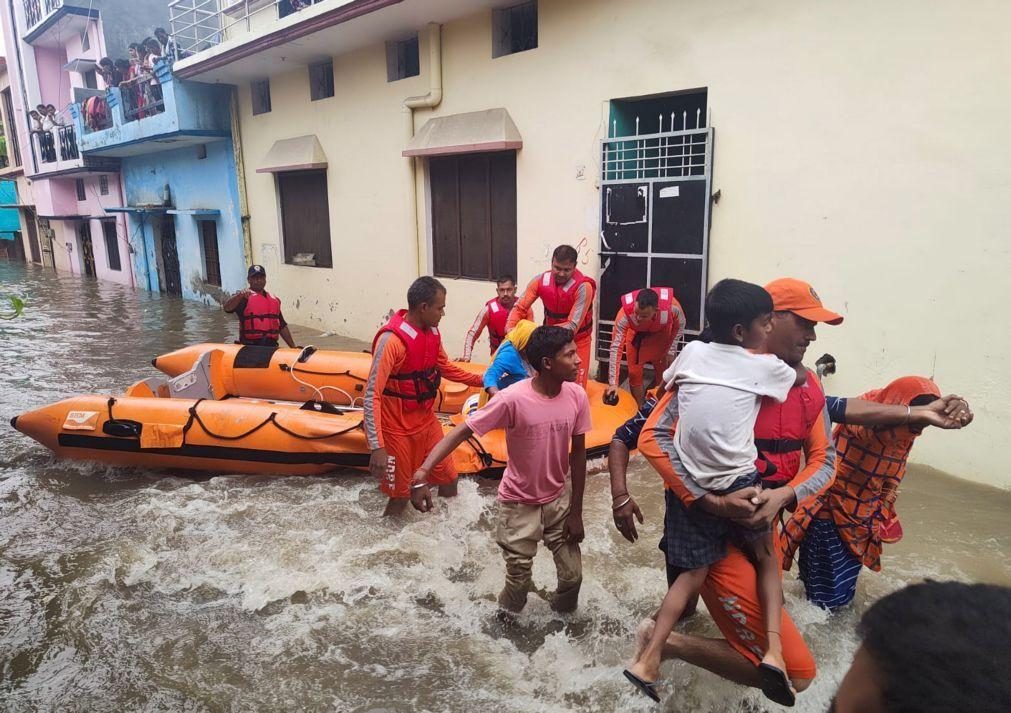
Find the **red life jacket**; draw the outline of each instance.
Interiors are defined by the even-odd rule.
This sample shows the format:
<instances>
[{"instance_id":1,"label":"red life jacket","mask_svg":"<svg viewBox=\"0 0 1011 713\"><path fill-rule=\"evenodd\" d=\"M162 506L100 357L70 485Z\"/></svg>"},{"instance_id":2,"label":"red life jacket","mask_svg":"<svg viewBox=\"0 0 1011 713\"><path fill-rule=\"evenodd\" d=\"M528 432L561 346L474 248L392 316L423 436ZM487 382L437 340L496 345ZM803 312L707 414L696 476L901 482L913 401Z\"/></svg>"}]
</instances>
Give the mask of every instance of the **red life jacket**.
<instances>
[{"instance_id":1,"label":"red life jacket","mask_svg":"<svg viewBox=\"0 0 1011 713\"><path fill-rule=\"evenodd\" d=\"M497 297L485 303L488 311L488 317L487 326L491 349L492 353L499 347L506 334L506 324L510 310L504 307Z\"/></svg>"},{"instance_id":2,"label":"red life jacket","mask_svg":"<svg viewBox=\"0 0 1011 713\"><path fill-rule=\"evenodd\" d=\"M389 376L384 395L401 399L403 411L412 411L432 407L432 403L438 395L441 375L436 367L441 346L441 337L437 328L420 331L405 321L406 310L399 310L377 333L373 340L372 349L374 354L379 337L386 332L394 334L407 346L407 356L400 372Z\"/></svg>"},{"instance_id":3,"label":"red life jacket","mask_svg":"<svg viewBox=\"0 0 1011 713\"><path fill-rule=\"evenodd\" d=\"M265 291L261 293L251 292L246 302L240 323L240 343L247 344L255 344L267 340L276 343L278 339L281 326L281 318L280 300Z\"/></svg>"},{"instance_id":4,"label":"red life jacket","mask_svg":"<svg viewBox=\"0 0 1011 713\"><path fill-rule=\"evenodd\" d=\"M668 287L654 287L650 288L659 295L659 304L651 321L644 324L635 324L634 317L637 297L641 290L627 293L621 297L621 307L629 321L629 327L638 333L653 333L669 329L671 324L672 314L674 304L680 309L680 305L674 296L673 289Z\"/></svg>"},{"instance_id":5,"label":"red life jacket","mask_svg":"<svg viewBox=\"0 0 1011 713\"><path fill-rule=\"evenodd\" d=\"M560 325L567 321L572 308L575 304L577 289L582 283L589 283L595 293L596 289L596 281L584 275L578 269L573 272L569 281L564 285L560 286L556 284L553 273L549 270L542 274L538 287L537 293L543 304L545 314L544 325ZM583 320L576 330L576 335L579 336L592 330L593 317L592 296Z\"/></svg>"},{"instance_id":6,"label":"red life jacket","mask_svg":"<svg viewBox=\"0 0 1011 713\"><path fill-rule=\"evenodd\" d=\"M764 398L756 421L755 432L755 444L758 451L756 466L766 487L777 487L790 481L800 470L804 443L825 405L825 396L815 375L809 371L806 385L795 386L790 390L786 402L780 403L769 397Z\"/></svg>"}]
</instances>

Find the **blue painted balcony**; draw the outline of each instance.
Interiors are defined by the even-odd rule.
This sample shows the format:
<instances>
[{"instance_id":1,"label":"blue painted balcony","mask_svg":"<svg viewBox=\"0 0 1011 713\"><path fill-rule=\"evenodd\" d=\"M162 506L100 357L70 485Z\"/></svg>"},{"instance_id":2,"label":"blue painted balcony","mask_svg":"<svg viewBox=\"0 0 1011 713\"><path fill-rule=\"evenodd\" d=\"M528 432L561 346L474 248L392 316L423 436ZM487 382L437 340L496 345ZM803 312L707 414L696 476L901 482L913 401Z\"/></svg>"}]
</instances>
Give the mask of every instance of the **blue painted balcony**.
<instances>
[{"instance_id":1,"label":"blue painted balcony","mask_svg":"<svg viewBox=\"0 0 1011 713\"><path fill-rule=\"evenodd\" d=\"M144 77L122 83L119 87L109 89L104 98L98 97L70 106L76 127L80 150L84 155L122 157L175 149L225 139L230 136L230 87L178 80L172 75L170 62L163 60L155 64L153 77Z\"/></svg>"}]
</instances>

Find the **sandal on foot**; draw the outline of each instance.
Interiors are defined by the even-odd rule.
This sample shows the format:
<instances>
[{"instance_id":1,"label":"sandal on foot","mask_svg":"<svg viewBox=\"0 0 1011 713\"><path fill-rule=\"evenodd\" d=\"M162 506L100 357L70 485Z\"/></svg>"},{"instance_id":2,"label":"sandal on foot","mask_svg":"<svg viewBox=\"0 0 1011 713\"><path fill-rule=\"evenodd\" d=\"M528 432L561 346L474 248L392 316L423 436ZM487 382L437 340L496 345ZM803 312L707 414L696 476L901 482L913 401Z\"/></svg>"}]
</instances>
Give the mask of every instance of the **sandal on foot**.
<instances>
[{"instance_id":1,"label":"sandal on foot","mask_svg":"<svg viewBox=\"0 0 1011 713\"><path fill-rule=\"evenodd\" d=\"M630 672L626 668L623 672L624 676L641 692L649 697L656 702L660 702L660 698L656 691L657 681L650 682L643 679Z\"/></svg>"},{"instance_id":2,"label":"sandal on foot","mask_svg":"<svg viewBox=\"0 0 1011 713\"><path fill-rule=\"evenodd\" d=\"M761 679L761 689L767 698L783 706L791 707L795 705L796 695L785 672L779 668L767 663L761 663L758 667Z\"/></svg>"}]
</instances>

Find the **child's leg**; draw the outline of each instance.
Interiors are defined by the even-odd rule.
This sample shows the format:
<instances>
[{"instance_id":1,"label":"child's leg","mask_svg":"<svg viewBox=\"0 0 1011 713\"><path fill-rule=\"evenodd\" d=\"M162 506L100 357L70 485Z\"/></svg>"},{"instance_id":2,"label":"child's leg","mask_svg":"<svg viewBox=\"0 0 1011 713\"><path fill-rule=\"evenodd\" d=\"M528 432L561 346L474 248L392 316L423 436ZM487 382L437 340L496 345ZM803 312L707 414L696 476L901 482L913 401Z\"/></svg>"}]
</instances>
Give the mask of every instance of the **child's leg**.
<instances>
[{"instance_id":1,"label":"child's leg","mask_svg":"<svg viewBox=\"0 0 1011 713\"><path fill-rule=\"evenodd\" d=\"M683 572L675 581L668 591L663 601L649 642L629 670L644 681L655 681L659 675L659 667L664 644L688 603L696 597L708 573L708 566Z\"/></svg>"},{"instance_id":2,"label":"child's leg","mask_svg":"<svg viewBox=\"0 0 1011 713\"><path fill-rule=\"evenodd\" d=\"M782 627L782 613L784 602L781 574L781 564L776 554L772 529L761 539L750 542L748 549L756 564L759 600L761 605L767 638L767 648L763 663L768 663L785 671L785 663L783 659L781 635Z\"/></svg>"}]
</instances>

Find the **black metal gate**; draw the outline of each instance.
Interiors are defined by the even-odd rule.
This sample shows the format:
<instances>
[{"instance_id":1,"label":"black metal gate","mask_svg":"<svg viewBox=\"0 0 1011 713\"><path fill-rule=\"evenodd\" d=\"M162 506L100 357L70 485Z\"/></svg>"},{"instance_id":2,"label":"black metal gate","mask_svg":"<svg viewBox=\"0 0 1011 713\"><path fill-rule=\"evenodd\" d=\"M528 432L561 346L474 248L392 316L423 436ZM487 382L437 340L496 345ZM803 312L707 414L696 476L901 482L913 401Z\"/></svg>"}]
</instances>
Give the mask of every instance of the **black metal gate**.
<instances>
[{"instance_id":1,"label":"black metal gate","mask_svg":"<svg viewBox=\"0 0 1011 713\"><path fill-rule=\"evenodd\" d=\"M92 277L96 276L94 251L89 222L82 222L78 229L78 234L81 250L82 267L85 275Z\"/></svg>"},{"instance_id":2,"label":"black metal gate","mask_svg":"<svg viewBox=\"0 0 1011 713\"><path fill-rule=\"evenodd\" d=\"M165 217L162 222L160 239L161 245L162 261L164 272L162 290L172 295L181 295L181 280L174 219L170 217Z\"/></svg>"},{"instance_id":3,"label":"black metal gate","mask_svg":"<svg viewBox=\"0 0 1011 713\"><path fill-rule=\"evenodd\" d=\"M601 263L597 347L597 360L607 362L614 321L622 294L647 286L671 286L686 315L686 334L699 334L704 324L704 297L707 290L707 268L713 140L713 128L704 126L704 117L701 111L671 116L668 125L672 130L649 134L611 137L602 142L601 166L600 259ZM684 129L686 124L697 128ZM665 125L661 116L660 129Z\"/></svg>"}]
</instances>

